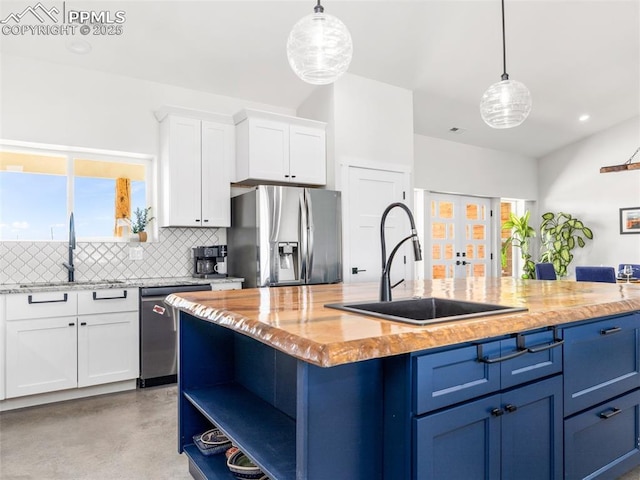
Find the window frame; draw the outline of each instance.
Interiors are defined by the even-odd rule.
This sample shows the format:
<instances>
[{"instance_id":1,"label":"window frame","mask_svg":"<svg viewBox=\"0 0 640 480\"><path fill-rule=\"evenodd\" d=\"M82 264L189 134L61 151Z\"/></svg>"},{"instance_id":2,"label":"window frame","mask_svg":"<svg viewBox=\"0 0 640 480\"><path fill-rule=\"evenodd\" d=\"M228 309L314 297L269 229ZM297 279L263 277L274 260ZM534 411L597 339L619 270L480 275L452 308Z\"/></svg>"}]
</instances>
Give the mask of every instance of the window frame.
<instances>
[{"instance_id":1,"label":"window frame","mask_svg":"<svg viewBox=\"0 0 640 480\"><path fill-rule=\"evenodd\" d=\"M157 196L155 179L157 175L157 165L156 156L152 155L102 149L35 143L0 139L0 150L18 153L28 153L38 155L46 155L66 157L66 178L67 196L66 201L68 218L73 209L75 196L74 187L75 174L74 169L74 159L80 159L119 163L131 163L145 165L145 205L151 207L157 215ZM114 243L127 243L132 240L128 237L104 236L106 237L78 237L76 241L89 242ZM68 242L68 238L58 240L14 239L1 239L0 242ZM148 230L149 237L148 241L152 241L158 238L158 232L157 221Z\"/></svg>"}]
</instances>

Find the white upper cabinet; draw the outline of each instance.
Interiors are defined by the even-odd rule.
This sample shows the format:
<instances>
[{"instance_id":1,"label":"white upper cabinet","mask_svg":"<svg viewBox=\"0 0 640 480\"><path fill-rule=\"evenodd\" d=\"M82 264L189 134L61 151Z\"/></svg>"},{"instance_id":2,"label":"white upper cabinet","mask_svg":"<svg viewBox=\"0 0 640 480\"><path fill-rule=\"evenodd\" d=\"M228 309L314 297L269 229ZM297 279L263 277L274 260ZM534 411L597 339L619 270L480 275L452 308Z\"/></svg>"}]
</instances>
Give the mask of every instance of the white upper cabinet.
<instances>
[{"instance_id":1,"label":"white upper cabinet","mask_svg":"<svg viewBox=\"0 0 640 480\"><path fill-rule=\"evenodd\" d=\"M324 123L305 119L246 109L235 115L234 120L236 124L236 182L251 184L263 182L326 185L326 136Z\"/></svg>"},{"instance_id":2,"label":"white upper cabinet","mask_svg":"<svg viewBox=\"0 0 640 480\"><path fill-rule=\"evenodd\" d=\"M204 227L230 227L230 190L231 172L235 155L234 129L231 118L223 115L203 114L204 118L196 118L179 114L162 112L156 116L161 120L160 190L159 197L161 226Z\"/></svg>"}]
</instances>

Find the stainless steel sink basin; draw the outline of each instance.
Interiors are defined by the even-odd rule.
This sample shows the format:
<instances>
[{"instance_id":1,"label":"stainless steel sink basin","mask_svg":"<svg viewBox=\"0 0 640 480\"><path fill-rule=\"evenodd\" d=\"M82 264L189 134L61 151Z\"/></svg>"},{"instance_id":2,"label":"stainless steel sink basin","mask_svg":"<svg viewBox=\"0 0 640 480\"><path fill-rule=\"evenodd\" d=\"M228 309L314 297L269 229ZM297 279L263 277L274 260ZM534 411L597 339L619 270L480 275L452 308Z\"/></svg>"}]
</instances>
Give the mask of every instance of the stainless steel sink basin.
<instances>
[{"instance_id":1,"label":"stainless steel sink basin","mask_svg":"<svg viewBox=\"0 0 640 480\"><path fill-rule=\"evenodd\" d=\"M512 307L492 304L429 297L425 298L416 298L386 302L366 302L331 304L326 304L325 307L338 309L388 320L420 325L492 315L516 312L527 311L525 307Z\"/></svg>"},{"instance_id":2,"label":"stainless steel sink basin","mask_svg":"<svg viewBox=\"0 0 640 480\"><path fill-rule=\"evenodd\" d=\"M92 281L75 281L71 282L67 281L51 282L39 282L29 283L18 285L22 288L47 287L64 287L81 286L85 285L87 286L98 285L121 284L125 282L121 280L94 280Z\"/></svg>"}]
</instances>

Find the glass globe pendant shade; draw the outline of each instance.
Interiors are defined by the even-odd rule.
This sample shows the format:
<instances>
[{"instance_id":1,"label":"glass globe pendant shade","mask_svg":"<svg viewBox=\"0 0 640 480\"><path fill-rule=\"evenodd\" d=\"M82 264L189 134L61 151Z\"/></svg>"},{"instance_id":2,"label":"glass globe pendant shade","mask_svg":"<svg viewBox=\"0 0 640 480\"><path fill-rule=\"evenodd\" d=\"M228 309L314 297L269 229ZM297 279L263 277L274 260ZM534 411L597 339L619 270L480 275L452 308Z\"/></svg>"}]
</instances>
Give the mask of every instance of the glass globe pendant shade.
<instances>
[{"instance_id":1,"label":"glass globe pendant shade","mask_svg":"<svg viewBox=\"0 0 640 480\"><path fill-rule=\"evenodd\" d=\"M484 94L481 100L480 107L481 115L484 121L490 126L497 129L504 129L518 126L523 123L531 111L532 103L531 95L529 89L522 83L507 78L490 86Z\"/></svg>"},{"instance_id":2,"label":"glass globe pendant shade","mask_svg":"<svg viewBox=\"0 0 640 480\"><path fill-rule=\"evenodd\" d=\"M353 48L351 36L345 25L336 17L321 12L317 12L304 17L294 25L287 42L287 54L290 66L301 79L310 84L322 85L331 83L347 71L352 58Z\"/></svg>"}]
</instances>

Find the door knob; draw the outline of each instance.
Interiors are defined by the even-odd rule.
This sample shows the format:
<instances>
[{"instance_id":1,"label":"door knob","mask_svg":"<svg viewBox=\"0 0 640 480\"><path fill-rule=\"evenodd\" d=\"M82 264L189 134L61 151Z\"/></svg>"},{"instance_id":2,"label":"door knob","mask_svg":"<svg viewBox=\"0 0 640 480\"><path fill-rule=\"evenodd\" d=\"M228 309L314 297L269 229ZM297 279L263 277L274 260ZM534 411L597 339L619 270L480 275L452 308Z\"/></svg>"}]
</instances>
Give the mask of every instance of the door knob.
<instances>
[{"instance_id":1,"label":"door knob","mask_svg":"<svg viewBox=\"0 0 640 480\"><path fill-rule=\"evenodd\" d=\"M366 272L366 269L358 269L358 267L352 267L352 274L358 274L360 272Z\"/></svg>"}]
</instances>

